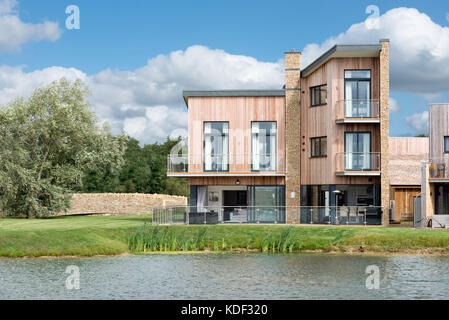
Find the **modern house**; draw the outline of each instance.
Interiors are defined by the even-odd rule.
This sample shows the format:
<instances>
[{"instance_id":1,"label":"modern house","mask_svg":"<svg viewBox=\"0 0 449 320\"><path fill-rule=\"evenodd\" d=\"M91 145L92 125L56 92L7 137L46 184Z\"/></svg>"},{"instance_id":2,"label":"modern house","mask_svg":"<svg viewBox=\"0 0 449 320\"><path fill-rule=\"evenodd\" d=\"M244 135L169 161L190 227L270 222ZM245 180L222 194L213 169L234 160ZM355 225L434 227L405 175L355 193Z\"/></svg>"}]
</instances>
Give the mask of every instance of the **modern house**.
<instances>
[{"instance_id":1,"label":"modern house","mask_svg":"<svg viewBox=\"0 0 449 320\"><path fill-rule=\"evenodd\" d=\"M301 69L301 52L285 52L285 87L273 90L236 90L184 91L184 97L188 110L188 155L171 154L168 160L168 176L188 178L191 190L190 203L191 211L216 213L217 221L273 222L387 224L390 199L389 150L389 40L381 40L378 44L358 45L336 45L306 67Z\"/></svg>"},{"instance_id":2,"label":"modern house","mask_svg":"<svg viewBox=\"0 0 449 320\"><path fill-rule=\"evenodd\" d=\"M425 221L426 219L434 217L438 221L446 219L449 224L449 216L443 217L449 214L449 103L444 104L429 104L429 135L430 153L429 161L422 164L422 187L421 210L421 220Z\"/></svg>"},{"instance_id":3,"label":"modern house","mask_svg":"<svg viewBox=\"0 0 449 320\"><path fill-rule=\"evenodd\" d=\"M422 162L429 159L429 137L390 137L389 145L390 149L390 162L389 166L390 186L390 197L392 204L390 207L390 220L398 222L403 221L413 221L416 198L421 196L421 180L422 169L421 171Z\"/></svg>"}]
</instances>

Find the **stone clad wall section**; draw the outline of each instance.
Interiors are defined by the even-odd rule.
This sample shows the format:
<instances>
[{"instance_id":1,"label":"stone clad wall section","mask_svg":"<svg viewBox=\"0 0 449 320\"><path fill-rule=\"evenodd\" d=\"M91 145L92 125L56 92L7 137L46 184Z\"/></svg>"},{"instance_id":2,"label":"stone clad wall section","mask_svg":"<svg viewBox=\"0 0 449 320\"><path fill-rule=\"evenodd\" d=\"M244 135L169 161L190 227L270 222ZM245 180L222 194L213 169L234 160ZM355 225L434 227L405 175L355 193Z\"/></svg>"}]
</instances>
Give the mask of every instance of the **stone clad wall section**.
<instances>
[{"instance_id":1,"label":"stone clad wall section","mask_svg":"<svg viewBox=\"0 0 449 320\"><path fill-rule=\"evenodd\" d=\"M61 213L62 215L94 213L99 214L150 214L153 207L168 206L183 206L187 205L187 198L182 196L177 196L158 194L139 194L117 193L93 193L89 194L74 194L71 203L72 207L65 213Z\"/></svg>"}]
</instances>

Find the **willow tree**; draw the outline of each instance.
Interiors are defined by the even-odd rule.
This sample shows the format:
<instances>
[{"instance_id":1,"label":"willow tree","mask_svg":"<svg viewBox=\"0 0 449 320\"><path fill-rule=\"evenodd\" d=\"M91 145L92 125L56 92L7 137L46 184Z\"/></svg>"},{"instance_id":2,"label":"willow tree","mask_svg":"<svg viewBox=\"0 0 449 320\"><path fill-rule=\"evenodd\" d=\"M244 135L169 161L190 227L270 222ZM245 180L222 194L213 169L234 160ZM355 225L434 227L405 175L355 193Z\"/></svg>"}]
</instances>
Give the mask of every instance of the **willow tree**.
<instances>
[{"instance_id":1,"label":"willow tree","mask_svg":"<svg viewBox=\"0 0 449 320\"><path fill-rule=\"evenodd\" d=\"M81 188L82 180L86 172L94 170L114 173L121 168L127 139L125 135L113 136L107 126L100 127L96 117L85 97L88 92L87 88L81 81L69 82L64 79L35 90L28 99L21 98L0 109L0 211L7 216L15 216L38 217L51 215L69 209L70 193Z\"/></svg>"}]
</instances>

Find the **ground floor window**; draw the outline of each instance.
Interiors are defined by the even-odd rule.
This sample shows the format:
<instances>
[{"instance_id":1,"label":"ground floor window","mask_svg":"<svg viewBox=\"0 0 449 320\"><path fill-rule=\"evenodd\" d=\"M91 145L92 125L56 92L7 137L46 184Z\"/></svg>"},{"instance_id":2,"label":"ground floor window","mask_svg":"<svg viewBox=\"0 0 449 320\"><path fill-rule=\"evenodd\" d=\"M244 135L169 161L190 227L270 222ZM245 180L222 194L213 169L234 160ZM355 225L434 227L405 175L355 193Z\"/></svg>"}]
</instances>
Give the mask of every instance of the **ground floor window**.
<instances>
[{"instance_id":1,"label":"ground floor window","mask_svg":"<svg viewBox=\"0 0 449 320\"><path fill-rule=\"evenodd\" d=\"M437 184L435 186L435 214L449 214L449 185Z\"/></svg>"},{"instance_id":2,"label":"ground floor window","mask_svg":"<svg viewBox=\"0 0 449 320\"><path fill-rule=\"evenodd\" d=\"M301 185L301 223L317 223L321 224L334 223L343 224L347 222L357 224L364 224L365 220L365 208L368 212L367 217L367 224L372 224L374 225L381 224L381 213L380 184L372 184L368 185Z\"/></svg>"},{"instance_id":3,"label":"ground floor window","mask_svg":"<svg viewBox=\"0 0 449 320\"><path fill-rule=\"evenodd\" d=\"M267 222L265 223L277 222L281 223L285 222L285 186L248 186L250 213L248 220L252 221Z\"/></svg>"}]
</instances>

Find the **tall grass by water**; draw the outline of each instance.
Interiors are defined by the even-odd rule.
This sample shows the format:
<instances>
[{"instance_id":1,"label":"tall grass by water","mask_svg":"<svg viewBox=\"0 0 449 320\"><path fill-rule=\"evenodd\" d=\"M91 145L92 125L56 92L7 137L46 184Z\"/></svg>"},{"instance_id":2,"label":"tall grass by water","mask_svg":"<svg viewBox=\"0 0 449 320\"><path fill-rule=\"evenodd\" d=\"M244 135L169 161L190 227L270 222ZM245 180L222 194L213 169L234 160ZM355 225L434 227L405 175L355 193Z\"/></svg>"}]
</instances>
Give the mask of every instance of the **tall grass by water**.
<instances>
[{"instance_id":1,"label":"tall grass by water","mask_svg":"<svg viewBox=\"0 0 449 320\"><path fill-rule=\"evenodd\" d=\"M236 244L236 239L227 238L215 233L213 228L207 227L202 227L195 230L189 229L180 232L174 228L166 226L153 226L146 224L129 235L128 240L128 247L131 252L136 253L182 251L186 252L207 250L210 251L231 251L234 249L242 249L266 252L291 252L301 249L301 245L298 239L292 231L294 227L285 227L280 233L279 230L268 231L261 241L257 239L250 234L246 235L245 246L232 247Z\"/></svg>"}]
</instances>

